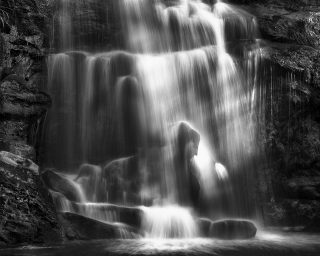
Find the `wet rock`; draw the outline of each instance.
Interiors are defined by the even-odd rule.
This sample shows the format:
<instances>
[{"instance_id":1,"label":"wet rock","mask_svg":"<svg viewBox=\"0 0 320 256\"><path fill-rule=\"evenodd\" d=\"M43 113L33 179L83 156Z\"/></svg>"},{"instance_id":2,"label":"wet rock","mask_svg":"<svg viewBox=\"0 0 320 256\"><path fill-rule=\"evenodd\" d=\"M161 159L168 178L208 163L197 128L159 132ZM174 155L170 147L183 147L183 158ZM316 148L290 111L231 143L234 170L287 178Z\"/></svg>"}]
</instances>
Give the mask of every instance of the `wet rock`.
<instances>
[{"instance_id":1,"label":"wet rock","mask_svg":"<svg viewBox=\"0 0 320 256\"><path fill-rule=\"evenodd\" d=\"M312 0L230 0L235 4L240 4L256 17L261 32L260 36L263 41L263 60L267 60L267 67L273 69L272 76L281 81L273 83L272 94L277 96L268 105L267 110L276 110L273 115L265 124L266 136L265 148L269 159L267 168L262 167L259 173L264 181L260 182L261 196L265 200L259 200L265 208L264 213L266 223L272 225L316 227L320 221L315 212L319 211L319 191L318 186L320 157L318 148L320 144L319 135L320 128L319 117L320 95L320 82L319 67L320 53L319 49L320 41L319 13L320 9L320 1Z\"/></svg>"},{"instance_id":2,"label":"wet rock","mask_svg":"<svg viewBox=\"0 0 320 256\"><path fill-rule=\"evenodd\" d=\"M9 152L1 151L0 154L0 161L5 164L9 166L11 166L15 168L23 168L33 172L36 174L39 174L39 168L34 162L29 159L27 159Z\"/></svg>"},{"instance_id":3,"label":"wet rock","mask_svg":"<svg viewBox=\"0 0 320 256\"><path fill-rule=\"evenodd\" d=\"M83 177L92 177L99 176L101 173L101 167L96 165L88 164L82 164L79 169L77 177L76 176L75 181Z\"/></svg>"},{"instance_id":4,"label":"wet rock","mask_svg":"<svg viewBox=\"0 0 320 256\"><path fill-rule=\"evenodd\" d=\"M186 154L184 157L188 158L186 159L191 159L195 154L196 156L198 152L198 148L200 140L200 134L196 131L188 124L184 122L180 122L178 126L177 137L178 151L182 154Z\"/></svg>"},{"instance_id":5,"label":"wet rock","mask_svg":"<svg viewBox=\"0 0 320 256\"><path fill-rule=\"evenodd\" d=\"M250 221L242 220L221 220L223 221L219 221L213 222L211 223L209 232L209 236L214 238L230 240L231 239L247 239L254 238L256 234L257 230L256 226L251 222Z\"/></svg>"},{"instance_id":6,"label":"wet rock","mask_svg":"<svg viewBox=\"0 0 320 256\"><path fill-rule=\"evenodd\" d=\"M297 43L301 45L306 45L316 47L318 47L320 42L320 29L319 25L320 16L316 11L312 12L306 11L300 11L296 12L281 8L273 8L267 7L259 7L257 13L259 24L260 29L262 34L264 38L270 39L274 41L290 43Z\"/></svg>"},{"instance_id":7,"label":"wet rock","mask_svg":"<svg viewBox=\"0 0 320 256\"><path fill-rule=\"evenodd\" d=\"M205 218L200 218L196 220L201 237L210 237L229 240L236 239L249 239L255 237L257 229L253 223L249 221L245 220L229 220L213 221L209 219Z\"/></svg>"},{"instance_id":8,"label":"wet rock","mask_svg":"<svg viewBox=\"0 0 320 256\"><path fill-rule=\"evenodd\" d=\"M200 231L200 236L205 237L209 237L211 225L212 225L212 220L205 218L199 218L198 220L197 218L196 224L197 222L199 233Z\"/></svg>"},{"instance_id":9,"label":"wet rock","mask_svg":"<svg viewBox=\"0 0 320 256\"><path fill-rule=\"evenodd\" d=\"M13 154L8 152L0 152L0 210L1 214L0 229L0 244L13 245L20 243L33 243L56 242L61 241L60 230L52 201L39 176L37 167L32 161Z\"/></svg>"},{"instance_id":10,"label":"wet rock","mask_svg":"<svg viewBox=\"0 0 320 256\"><path fill-rule=\"evenodd\" d=\"M26 158L34 161L36 157L36 153L34 147L25 144L20 142L14 142L16 141L11 142L10 140L0 140L0 148L5 151L11 152L24 158Z\"/></svg>"},{"instance_id":11,"label":"wet rock","mask_svg":"<svg viewBox=\"0 0 320 256\"><path fill-rule=\"evenodd\" d=\"M105 2L106 1L102 1L89 0L85 2L74 1L64 2L65 7L67 11L63 11L71 21L72 26L70 29L72 32L67 43L61 40L63 36L58 32L53 39L54 48L59 49L66 47L69 48L70 44L76 49L82 50L87 48L95 50L121 48L123 43L121 39L121 23L118 16L119 14L117 10L118 1L114 0ZM61 16L60 16L63 5L60 1L55 1L50 4L51 5L53 20L54 31L60 31L59 23L61 22Z\"/></svg>"},{"instance_id":12,"label":"wet rock","mask_svg":"<svg viewBox=\"0 0 320 256\"><path fill-rule=\"evenodd\" d=\"M319 218L320 205L319 200L295 199L280 199L271 203L270 211L266 213L272 216L268 216L270 219L275 220L275 225L279 225L292 227L297 226L297 224L301 227L299 231L310 232L320 232L320 216Z\"/></svg>"},{"instance_id":13,"label":"wet rock","mask_svg":"<svg viewBox=\"0 0 320 256\"><path fill-rule=\"evenodd\" d=\"M13 1L3 1L1 4L1 9L8 13L8 19L5 20L5 28L1 31L0 38L0 59L2 64L0 70L0 133L1 149L6 150L27 158L36 159L38 152L38 141L41 128L40 123L50 104L50 97L40 91L46 81L44 44L47 31L45 28L47 24L38 7L46 5L44 1L23 0L19 2Z\"/></svg>"},{"instance_id":14,"label":"wet rock","mask_svg":"<svg viewBox=\"0 0 320 256\"><path fill-rule=\"evenodd\" d=\"M136 228L139 229L141 225L141 221L143 213L143 211L138 207L130 207L118 205L110 204L93 204L89 205L78 203L72 203L72 208L75 212L80 214L82 215L86 215L86 209L90 208L89 213L95 212L99 213L108 213L110 217L111 216L115 217L116 218L115 222L120 222Z\"/></svg>"},{"instance_id":15,"label":"wet rock","mask_svg":"<svg viewBox=\"0 0 320 256\"><path fill-rule=\"evenodd\" d=\"M64 195L68 200L76 202L81 202L82 200L79 190L76 186L76 184L61 175L54 171L49 169L50 170L45 170L42 174L42 179L47 187L52 190L60 193Z\"/></svg>"},{"instance_id":16,"label":"wet rock","mask_svg":"<svg viewBox=\"0 0 320 256\"><path fill-rule=\"evenodd\" d=\"M274 64L278 65L288 72L292 72L302 77L303 78L303 82L307 83L307 89L309 92L309 94L316 94L313 89L308 88L308 83L317 87L320 82L319 64L320 54L320 50L309 46L299 45L277 44L271 43L273 44L268 44L268 47L264 48L264 58L270 60Z\"/></svg>"},{"instance_id":17,"label":"wet rock","mask_svg":"<svg viewBox=\"0 0 320 256\"><path fill-rule=\"evenodd\" d=\"M288 197L295 198L310 200L315 200L320 199L320 178L317 177L313 178L303 177L299 177L301 178L294 178L287 181L285 189L287 193Z\"/></svg>"},{"instance_id":18,"label":"wet rock","mask_svg":"<svg viewBox=\"0 0 320 256\"><path fill-rule=\"evenodd\" d=\"M126 225L118 223L116 224L111 224L102 222L82 216L77 214L67 212L59 214L59 219L63 227L66 238L70 240L82 240L105 239L109 239L132 238L136 238L140 236L138 230Z\"/></svg>"},{"instance_id":19,"label":"wet rock","mask_svg":"<svg viewBox=\"0 0 320 256\"><path fill-rule=\"evenodd\" d=\"M198 154L198 150L200 139L200 134L195 130L188 124L184 122L180 122L177 126L177 133L175 139L176 143L174 151L174 166L177 177L179 177L177 184L179 193L179 201L187 205L198 206L199 201L200 189L199 173L197 168L193 161L193 157Z\"/></svg>"},{"instance_id":20,"label":"wet rock","mask_svg":"<svg viewBox=\"0 0 320 256\"><path fill-rule=\"evenodd\" d=\"M84 190L84 192L86 196L86 200L94 202L106 202L107 200L107 196L105 184L105 180L102 177L102 170L100 166L89 164L85 163L87 164L82 164L79 169L78 174L74 181L80 184Z\"/></svg>"},{"instance_id":21,"label":"wet rock","mask_svg":"<svg viewBox=\"0 0 320 256\"><path fill-rule=\"evenodd\" d=\"M41 117L43 115L50 105L50 98L46 94L37 92L31 91L16 81L5 80L0 84L1 100L0 111L1 115L6 116L14 117L33 118Z\"/></svg>"},{"instance_id":22,"label":"wet rock","mask_svg":"<svg viewBox=\"0 0 320 256\"><path fill-rule=\"evenodd\" d=\"M139 160L135 155L131 157L121 158L112 161L105 166L102 171L102 176L106 182L106 187L108 195L108 201L113 203L117 203L124 204L122 203L136 204L140 204L141 200L139 195L141 179L141 176L139 172L138 164Z\"/></svg>"}]
</instances>

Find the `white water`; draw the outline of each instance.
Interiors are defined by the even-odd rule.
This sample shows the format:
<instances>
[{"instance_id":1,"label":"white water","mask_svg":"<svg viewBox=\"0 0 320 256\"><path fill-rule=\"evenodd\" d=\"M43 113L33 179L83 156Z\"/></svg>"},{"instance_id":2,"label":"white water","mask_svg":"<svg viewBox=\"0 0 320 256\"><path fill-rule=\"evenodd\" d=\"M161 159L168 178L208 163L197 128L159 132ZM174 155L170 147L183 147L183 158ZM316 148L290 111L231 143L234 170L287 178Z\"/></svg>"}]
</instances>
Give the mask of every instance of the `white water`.
<instances>
[{"instance_id":1,"label":"white water","mask_svg":"<svg viewBox=\"0 0 320 256\"><path fill-rule=\"evenodd\" d=\"M222 204L228 207L228 214L234 216L250 204L243 192L243 184L236 180L248 174L239 175L250 161L257 147L255 118L258 89L254 77L259 51L241 50L247 55L246 72L228 51L227 43L255 39L257 29L254 17L235 7L219 1L213 7L196 0L181 0L168 7L161 1L139 0L120 0L119 4L123 29L127 42L126 51L116 51L95 53L70 51L51 55L49 59L49 92L53 95L54 105L49 115L47 135L48 145L47 163L64 168L72 168L86 162L100 164L94 167L101 170L93 175L77 180L86 196L85 208L74 210L64 201L61 206L63 211L73 211L91 218L106 221L117 221L111 213L96 212L95 202L109 202L113 192L118 204L143 204L145 200L152 201L153 207L144 209L144 229L149 237L196 237L197 231L193 216L184 206L189 203L190 176L185 166L195 165L194 176L199 178L202 196L201 201L215 217L225 214ZM114 164L116 170L129 180L140 177L141 186L134 201L130 201L133 194L128 184L123 181L123 187L110 190L102 173L106 160L135 154L138 160L136 177L129 176L133 171L128 159L117 160ZM182 121L186 123L200 134L200 142L198 150L189 162L181 164L183 172L178 171L175 158L179 149L175 130ZM68 41L66 33L72 30L69 22L62 35ZM61 12L62 18L69 14Z\"/></svg>"},{"instance_id":2,"label":"white water","mask_svg":"<svg viewBox=\"0 0 320 256\"><path fill-rule=\"evenodd\" d=\"M173 205L171 206L167 206L161 207L157 206L153 207L143 207L144 214L143 218L142 227L146 234L146 238L192 238L197 237L198 233L197 226L193 217L189 210L178 206Z\"/></svg>"}]
</instances>

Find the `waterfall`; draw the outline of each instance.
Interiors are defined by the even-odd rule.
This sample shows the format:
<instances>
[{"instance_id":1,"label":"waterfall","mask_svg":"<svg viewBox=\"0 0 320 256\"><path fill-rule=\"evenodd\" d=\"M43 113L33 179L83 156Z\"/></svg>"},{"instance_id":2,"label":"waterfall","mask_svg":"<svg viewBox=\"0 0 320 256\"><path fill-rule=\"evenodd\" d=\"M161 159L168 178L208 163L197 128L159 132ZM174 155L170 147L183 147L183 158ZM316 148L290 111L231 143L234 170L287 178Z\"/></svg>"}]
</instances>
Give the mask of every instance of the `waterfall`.
<instances>
[{"instance_id":1,"label":"waterfall","mask_svg":"<svg viewBox=\"0 0 320 256\"><path fill-rule=\"evenodd\" d=\"M143 207L144 213L145 213L142 226L147 234L146 238L192 238L198 235L197 227L193 217L187 209L176 206L170 206L168 207Z\"/></svg>"},{"instance_id":2,"label":"waterfall","mask_svg":"<svg viewBox=\"0 0 320 256\"><path fill-rule=\"evenodd\" d=\"M58 15L60 22L58 26L62 31L62 42L57 48L63 52L51 54L48 60L49 81L47 90L53 98L53 106L49 113L46 125L45 146L47 150L44 163L71 172L78 169L79 175L75 182L79 184L86 197L86 204L80 209L73 208L63 201L62 210L72 211L93 218L105 221L117 221L112 214L96 211L96 203L111 203L129 205L150 205L144 208L143 226L149 237L193 237L198 234L193 216L186 207L197 207L213 217L250 215L248 191L245 191L252 177L252 160L259 148L256 117L259 111L257 104L259 92L257 73L261 53L255 18L239 8L219 1L212 5L196 0L163 1L149 0L119 0L116 5L120 14L122 32L125 38L124 47L118 50L96 52L72 50L72 40L65 35L72 34L72 19L66 10L73 1L63 0ZM79 167L82 163L90 163L88 170L82 173L83 168ZM239 60L234 57L236 50L244 56ZM232 49L234 43L239 44Z\"/></svg>"}]
</instances>

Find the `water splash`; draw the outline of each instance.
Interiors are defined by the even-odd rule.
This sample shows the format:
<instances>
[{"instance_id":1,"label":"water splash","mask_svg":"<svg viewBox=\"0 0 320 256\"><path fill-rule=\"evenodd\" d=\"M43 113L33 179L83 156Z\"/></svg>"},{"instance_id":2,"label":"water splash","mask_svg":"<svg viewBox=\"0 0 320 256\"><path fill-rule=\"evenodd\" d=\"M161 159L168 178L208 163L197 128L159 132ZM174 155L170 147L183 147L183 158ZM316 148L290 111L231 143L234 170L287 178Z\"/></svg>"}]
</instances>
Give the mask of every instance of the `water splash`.
<instances>
[{"instance_id":1,"label":"water splash","mask_svg":"<svg viewBox=\"0 0 320 256\"><path fill-rule=\"evenodd\" d=\"M193 217L189 210L175 205L171 205L169 206L162 206L146 207L142 207L144 214L142 225L143 229L146 233L146 238L192 238L197 236L198 234L197 226Z\"/></svg>"},{"instance_id":2,"label":"water splash","mask_svg":"<svg viewBox=\"0 0 320 256\"><path fill-rule=\"evenodd\" d=\"M261 100L258 77L260 48L255 17L236 7L219 1L212 6L196 0L183 0L168 4L164 1L138 0L120 0L119 4L121 16L122 32L127 36L125 50L98 53L69 51L69 47L64 46L65 52L51 55L48 60L49 78L48 92L53 95L54 105L48 116L46 137L47 161L50 165L68 169L75 169L83 163L94 163L99 171L77 180L86 195L86 206L79 213L98 219L112 219L109 215L93 212L93 203L115 201L122 204L160 204L164 202L191 206L190 190L194 180L199 181L204 198L193 199L193 205L200 203L212 206L212 211L234 216L243 210L247 215L248 198L242 187L248 187L249 166L258 147L257 134L257 114L262 112L256 101ZM173 207L154 207L144 210L147 216L146 228L152 236L168 237L183 236L190 237L195 235L192 216L185 208ZM183 123L187 124L200 135L200 143L190 140L179 150L177 135L172 131ZM235 41L244 60L236 59L230 45ZM182 215L184 220L178 221L175 210ZM166 216L156 222L151 213L159 217ZM128 159L135 159L133 167ZM222 203L211 203L212 198ZM188 220L191 224L184 227ZM71 29L66 27L65 32Z\"/></svg>"}]
</instances>

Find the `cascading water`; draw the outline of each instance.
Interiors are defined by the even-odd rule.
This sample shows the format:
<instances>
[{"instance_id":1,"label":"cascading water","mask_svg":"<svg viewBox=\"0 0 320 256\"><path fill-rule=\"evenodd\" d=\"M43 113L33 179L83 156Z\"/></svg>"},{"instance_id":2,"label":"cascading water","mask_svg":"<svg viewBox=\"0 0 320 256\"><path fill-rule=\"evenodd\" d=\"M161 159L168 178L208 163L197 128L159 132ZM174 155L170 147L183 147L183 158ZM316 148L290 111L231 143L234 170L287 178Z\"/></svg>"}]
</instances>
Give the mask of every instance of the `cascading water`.
<instances>
[{"instance_id":1,"label":"cascading water","mask_svg":"<svg viewBox=\"0 0 320 256\"><path fill-rule=\"evenodd\" d=\"M86 196L86 204L70 204L59 195L55 195L61 211L72 211L101 221L116 222L120 220L105 208L111 203L127 205L147 205L141 208L144 213L143 226L149 237L193 237L197 235L196 223L189 208L214 218L223 217L249 217L254 211L250 205L249 190L254 153L258 151L256 115L258 110L257 103L259 90L256 75L260 51L255 18L235 7L219 1L212 6L196 0L165 1L147 0L119 0L116 5L121 15L122 29L126 44L122 50L96 53L72 50L72 39L68 35L72 32L71 15L65 9L72 5L72 1L62 0L59 19L67 22L60 22L60 35L62 39L58 48L65 52L53 54L48 58L49 81L48 90L53 98L53 106L48 115L45 138L46 150L44 164L71 171L84 163L91 163L80 167L78 176L73 178L81 187ZM240 51L246 61L236 60L230 52ZM230 49L229 42L247 41L236 48Z\"/></svg>"}]
</instances>

